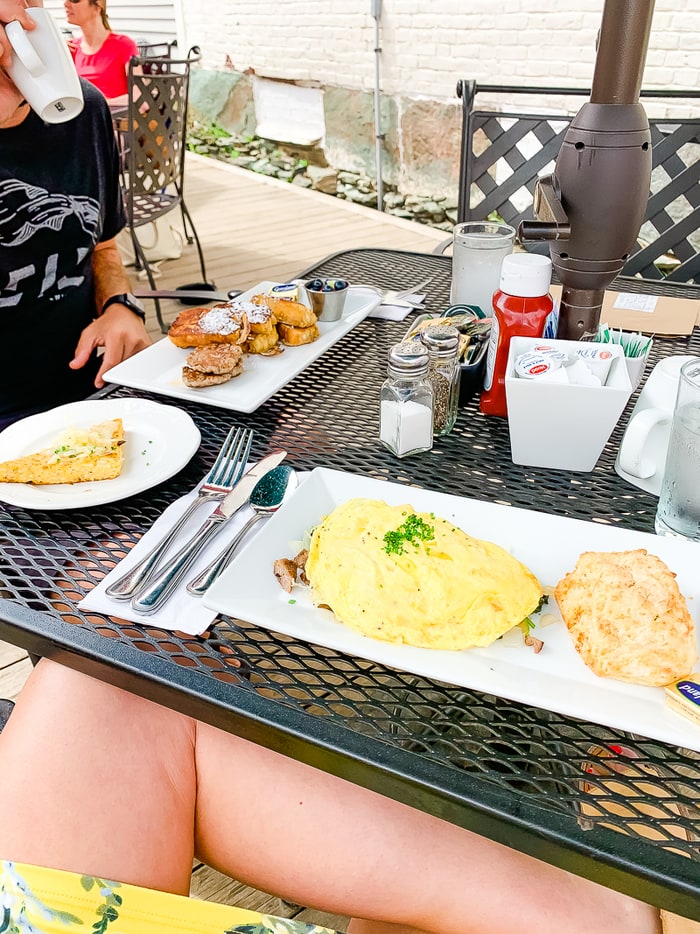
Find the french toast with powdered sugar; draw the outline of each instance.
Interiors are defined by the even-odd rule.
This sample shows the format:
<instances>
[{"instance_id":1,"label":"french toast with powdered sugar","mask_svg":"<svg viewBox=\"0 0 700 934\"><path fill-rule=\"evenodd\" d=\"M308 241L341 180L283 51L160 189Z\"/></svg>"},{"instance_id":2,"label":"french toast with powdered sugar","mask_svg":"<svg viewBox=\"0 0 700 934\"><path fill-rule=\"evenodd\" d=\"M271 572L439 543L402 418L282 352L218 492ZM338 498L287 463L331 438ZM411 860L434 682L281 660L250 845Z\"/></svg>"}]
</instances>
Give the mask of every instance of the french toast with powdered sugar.
<instances>
[{"instance_id":1,"label":"french toast with powdered sugar","mask_svg":"<svg viewBox=\"0 0 700 934\"><path fill-rule=\"evenodd\" d=\"M248 338L251 328L247 313L233 301L215 305L210 308L203 307L189 308L181 312L173 322L168 332L169 339L177 346L183 348L200 347L218 343L243 344Z\"/></svg>"}]
</instances>

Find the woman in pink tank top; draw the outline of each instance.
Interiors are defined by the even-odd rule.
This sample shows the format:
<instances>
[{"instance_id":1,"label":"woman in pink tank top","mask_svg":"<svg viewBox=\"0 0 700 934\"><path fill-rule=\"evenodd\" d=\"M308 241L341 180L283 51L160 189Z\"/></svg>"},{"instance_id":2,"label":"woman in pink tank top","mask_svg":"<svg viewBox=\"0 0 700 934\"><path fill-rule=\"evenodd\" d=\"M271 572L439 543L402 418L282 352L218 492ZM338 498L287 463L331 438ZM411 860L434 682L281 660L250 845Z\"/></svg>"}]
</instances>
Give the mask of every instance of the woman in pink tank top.
<instances>
[{"instance_id":1,"label":"woman in pink tank top","mask_svg":"<svg viewBox=\"0 0 700 934\"><path fill-rule=\"evenodd\" d=\"M64 7L69 24L80 28L82 36L69 42L78 74L92 83L110 100L127 94L127 67L132 56L138 55L137 45L130 37L114 33L111 29L106 10L106 0L65 0Z\"/></svg>"}]
</instances>

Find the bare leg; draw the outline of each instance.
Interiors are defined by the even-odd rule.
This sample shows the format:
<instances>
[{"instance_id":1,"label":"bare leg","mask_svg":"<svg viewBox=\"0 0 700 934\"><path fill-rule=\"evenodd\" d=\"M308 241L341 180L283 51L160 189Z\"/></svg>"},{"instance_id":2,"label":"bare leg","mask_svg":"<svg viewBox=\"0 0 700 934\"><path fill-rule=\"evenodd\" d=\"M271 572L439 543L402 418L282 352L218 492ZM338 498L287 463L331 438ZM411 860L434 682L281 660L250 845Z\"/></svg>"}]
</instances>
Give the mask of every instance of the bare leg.
<instances>
[{"instance_id":1,"label":"bare leg","mask_svg":"<svg viewBox=\"0 0 700 934\"><path fill-rule=\"evenodd\" d=\"M484 934L507 934L536 931L540 934L609 934L610 930L643 934L660 930L654 909L425 814L281 756L198 723L196 748L199 789L196 816L196 849L200 857L223 872L294 901L341 914L401 924L403 928L363 926L358 920L351 930L356 934L419 930ZM221 801L231 802L223 821ZM234 801L246 801L246 807L233 808Z\"/></svg>"},{"instance_id":2,"label":"bare leg","mask_svg":"<svg viewBox=\"0 0 700 934\"><path fill-rule=\"evenodd\" d=\"M195 733L193 721L43 659L32 673L4 730L0 735L0 858L89 874L181 894L188 894L193 854L194 803L196 788L193 748Z\"/></svg>"},{"instance_id":3,"label":"bare leg","mask_svg":"<svg viewBox=\"0 0 700 934\"><path fill-rule=\"evenodd\" d=\"M0 857L88 873L178 893L187 892L193 849L210 864L235 877L294 901L385 923L354 922L353 934L415 934L422 931L491 934L527 932L584 934L656 934L658 914L653 909L350 784L44 660L35 669L0 740Z\"/></svg>"}]
</instances>

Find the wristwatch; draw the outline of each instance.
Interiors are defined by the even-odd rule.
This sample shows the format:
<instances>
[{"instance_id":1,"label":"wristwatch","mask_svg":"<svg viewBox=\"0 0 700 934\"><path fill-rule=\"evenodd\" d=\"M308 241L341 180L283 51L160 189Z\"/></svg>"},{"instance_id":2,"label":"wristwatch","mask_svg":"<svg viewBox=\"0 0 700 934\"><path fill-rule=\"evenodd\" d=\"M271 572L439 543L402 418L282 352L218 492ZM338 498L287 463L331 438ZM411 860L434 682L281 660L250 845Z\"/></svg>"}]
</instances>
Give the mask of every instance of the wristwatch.
<instances>
[{"instance_id":1,"label":"wristwatch","mask_svg":"<svg viewBox=\"0 0 700 934\"><path fill-rule=\"evenodd\" d=\"M125 306L138 316L145 322L146 315L144 307L132 293L121 293L112 296L106 300L102 308L101 315L113 304L120 304Z\"/></svg>"}]
</instances>

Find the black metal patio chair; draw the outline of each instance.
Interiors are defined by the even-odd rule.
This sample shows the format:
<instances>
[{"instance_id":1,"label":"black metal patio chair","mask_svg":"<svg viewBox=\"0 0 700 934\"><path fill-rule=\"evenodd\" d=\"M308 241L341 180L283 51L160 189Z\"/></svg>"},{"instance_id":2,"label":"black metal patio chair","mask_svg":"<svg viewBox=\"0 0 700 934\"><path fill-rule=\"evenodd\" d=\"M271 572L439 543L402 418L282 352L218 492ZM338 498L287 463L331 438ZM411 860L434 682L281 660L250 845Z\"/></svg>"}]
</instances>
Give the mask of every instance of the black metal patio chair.
<instances>
[{"instance_id":1,"label":"black metal patio chair","mask_svg":"<svg viewBox=\"0 0 700 934\"><path fill-rule=\"evenodd\" d=\"M199 238L184 199L184 179L189 81L191 65L200 59L199 48L193 47L183 59L159 59L157 71L146 73L143 66L149 61L136 57L132 58L128 72L128 112L122 133L122 181L128 228L131 236L137 267L145 270L151 289L156 290L156 283L145 252L137 237L137 229L155 221L177 208L181 211L187 242L196 244L203 283L207 283L205 262ZM161 313L160 302L156 297L155 304L157 317L162 332L168 331Z\"/></svg>"},{"instance_id":2,"label":"black metal patio chair","mask_svg":"<svg viewBox=\"0 0 700 934\"><path fill-rule=\"evenodd\" d=\"M176 59L177 39L173 39L150 43L143 41L137 42L139 57L142 62L142 70L144 74L150 74L167 73L168 65L168 61Z\"/></svg>"},{"instance_id":3,"label":"black metal patio chair","mask_svg":"<svg viewBox=\"0 0 700 934\"><path fill-rule=\"evenodd\" d=\"M5 726L14 707L14 702L8 699L0 698L0 733Z\"/></svg>"},{"instance_id":4,"label":"black metal patio chair","mask_svg":"<svg viewBox=\"0 0 700 934\"><path fill-rule=\"evenodd\" d=\"M533 193L538 176L551 171L572 116L566 113L545 112L549 101L564 96L590 96L590 90L550 87L481 85L472 80L459 80L456 94L461 98L463 119L461 140L458 221L484 220L494 212L517 229L521 220L533 218ZM636 249L625 265L622 275L653 279L700 283L700 117L670 118L650 118L652 145L652 181L646 216ZM700 91L643 90L640 97L666 103L700 99ZM476 103L477 95L489 93L510 100L502 109ZM526 96L540 99L540 111L531 113L515 105L515 98Z\"/></svg>"}]
</instances>

